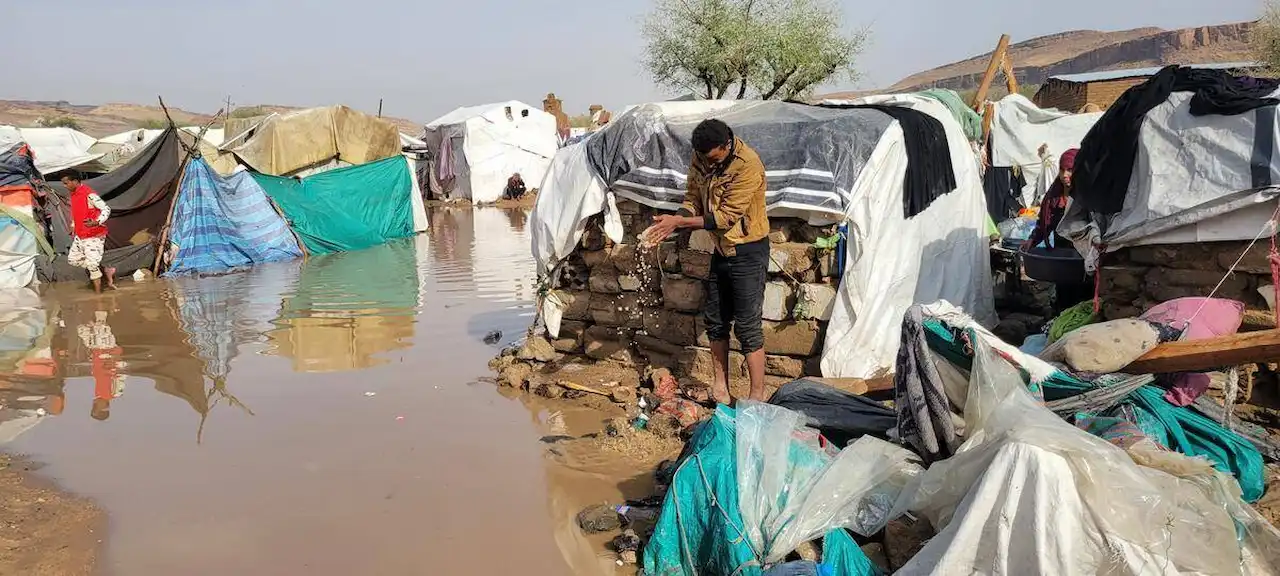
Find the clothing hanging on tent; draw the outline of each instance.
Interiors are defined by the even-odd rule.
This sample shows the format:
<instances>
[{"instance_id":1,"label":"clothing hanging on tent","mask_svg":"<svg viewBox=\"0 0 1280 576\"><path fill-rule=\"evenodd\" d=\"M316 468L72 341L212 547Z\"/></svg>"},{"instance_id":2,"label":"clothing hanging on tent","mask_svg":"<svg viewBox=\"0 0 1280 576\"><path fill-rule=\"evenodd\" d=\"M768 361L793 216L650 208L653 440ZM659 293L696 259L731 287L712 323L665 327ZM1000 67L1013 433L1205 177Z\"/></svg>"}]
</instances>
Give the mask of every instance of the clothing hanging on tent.
<instances>
[{"instance_id":1,"label":"clothing hanging on tent","mask_svg":"<svg viewBox=\"0 0 1280 576\"><path fill-rule=\"evenodd\" d=\"M875 105L857 105L853 106L827 106L839 108L859 108L877 110L898 121L904 134L905 149L908 161L904 187L904 217L910 218L924 211L937 198L956 189L957 183L944 127L939 120L923 112L899 106Z\"/></svg>"},{"instance_id":2,"label":"clothing hanging on tent","mask_svg":"<svg viewBox=\"0 0 1280 576\"><path fill-rule=\"evenodd\" d=\"M1145 82L1126 91L1098 121L1085 137L1075 166L1073 194L1090 213L1116 214L1122 210L1138 153L1141 128L1146 114L1167 100L1173 92L1194 92L1190 112L1195 116L1218 115L1236 115L1279 103L1277 99L1268 97L1280 86L1280 80L1268 80L1233 76L1226 71L1168 66Z\"/></svg>"},{"instance_id":3,"label":"clothing hanging on tent","mask_svg":"<svg viewBox=\"0 0 1280 576\"><path fill-rule=\"evenodd\" d=\"M1022 208L1020 196L1026 184L1022 172L1014 167L989 167L984 174L984 189L988 212L992 220L1002 222L1017 215L1018 211Z\"/></svg>"}]
</instances>

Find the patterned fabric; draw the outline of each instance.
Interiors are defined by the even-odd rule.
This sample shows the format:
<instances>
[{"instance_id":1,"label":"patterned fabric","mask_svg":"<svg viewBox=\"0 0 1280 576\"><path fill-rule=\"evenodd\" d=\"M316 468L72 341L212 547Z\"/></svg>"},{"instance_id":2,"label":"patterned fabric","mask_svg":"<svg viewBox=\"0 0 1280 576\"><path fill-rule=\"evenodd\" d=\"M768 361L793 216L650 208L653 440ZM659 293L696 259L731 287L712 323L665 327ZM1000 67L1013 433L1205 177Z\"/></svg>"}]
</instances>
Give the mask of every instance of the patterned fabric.
<instances>
[{"instance_id":1,"label":"patterned fabric","mask_svg":"<svg viewBox=\"0 0 1280 576\"><path fill-rule=\"evenodd\" d=\"M94 280L102 278L101 266L105 245L105 236L89 238L74 238L68 256L68 261L71 265L88 270L90 279Z\"/></svg>"},{"instance_id":2,"label":"patterned fabric","mask_svg":"<svg viewBox=\"0 0 1280 576\"><path fill-rule=\"evenodd\" d=\"M217 175L202 158L188 163L173 216L174 225L170 241L177 246L177 254L168 274L224 271L257 263L296 259L303 255L298 243L282 217L275 210L262 189L248 173L242 172L224 178Z\"/></svg>"},{"instance_id":3,"label":"patterned fabric","mask_svg":"<svg viewBox=\"0 0 1280 576\"><path fill-rule=\"evenodd\" d=\"M950 403L945 393L942 381L925 338L922 307L914 304L905 314L902 326L901 344L896 363L895 386L895 403L898 413L898 430L900 437L913 447L928 463L951 456L958 444Z\"/></svg>"},{"instance_id":4,"label":"patterned fabric","mask_svg":"<svg viewBox=\"0 0 1280 576\"><path fill-rule=\"evenodd\" d=\"M1140 427L1121 418L1093 416L1081 414L1076 417L1076 426L1080 429L1123 449L1127 449L1131 446L1147 438L1147 436Z\"/></svg>"}]
</instances>

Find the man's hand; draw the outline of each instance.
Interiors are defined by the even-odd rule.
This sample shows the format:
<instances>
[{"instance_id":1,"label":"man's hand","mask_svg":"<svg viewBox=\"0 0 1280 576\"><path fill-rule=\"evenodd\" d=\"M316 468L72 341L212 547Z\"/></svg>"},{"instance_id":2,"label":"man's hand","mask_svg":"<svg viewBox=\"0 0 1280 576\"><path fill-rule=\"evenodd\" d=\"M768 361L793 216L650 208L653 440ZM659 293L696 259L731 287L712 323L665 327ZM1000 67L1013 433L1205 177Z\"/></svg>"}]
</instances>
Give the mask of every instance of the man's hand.
<instances>
[{"instance_id":1,"label":"man's hand","mask_svg":"<svg viewBox=\"0 0 1280 576\"><path fill-rule=\"evenodd\" d=\"M653 218L654 224L647 229L644 236L644 240L648 243L653 244L658 244L670 237L681 224L684 218L673 215L660 215Z\"/></svg>"},{"instance_id":2,"label":"man's hand","mask_svg":"<svg viewBox=\"0 0 1280 576\"><path fill-rule=\"evenodd\" d=\"M97 220L90 218L85 218L82 223L86 226L91 227L101 225Z\"/></svg>"}]
</instances>

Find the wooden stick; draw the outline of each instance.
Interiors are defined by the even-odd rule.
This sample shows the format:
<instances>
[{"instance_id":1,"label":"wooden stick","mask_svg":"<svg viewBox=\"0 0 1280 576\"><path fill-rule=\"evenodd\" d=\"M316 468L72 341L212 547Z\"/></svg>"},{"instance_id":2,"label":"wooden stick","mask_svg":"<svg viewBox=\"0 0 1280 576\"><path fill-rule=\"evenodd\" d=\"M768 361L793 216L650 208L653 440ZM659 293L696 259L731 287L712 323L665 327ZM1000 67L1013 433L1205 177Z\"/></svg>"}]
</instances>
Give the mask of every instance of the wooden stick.
<instances>
[{"instance_id":1,"label":"wooden stick","mask_svg":"<svg viewBox=\"0 0 1280 576\"><path fill-rule=\"evenodd\" d=\"M1158 346L1122 370L1125 374L1152 374L1205 371L1246 364L1280 361L1280 328L1198 340L1170 342Z\"/></svg>"},{"instance_id":2,"label":"wooden stick","mask_svg":"<svg viewBox=\"0 0 1280 576\"><path fill-rule=\"evenodd\" d=\"M564 387L579 391L595 394L607 397L611 394L587 386L574 383L570 381L562 381L558 383Z\"/></svg>"},{"instance_id":3,"label":"wooden stick","mask_svg":"<svg viewBox=\"0 0 1280 576\"><path fill-rule=\"evenodd\" d=\"M173 216L178 200L182 184L185 179L185 166L198 151L200 142L207 131L225 111L220 110L205 124L197 135L192 148L187 148L178 134L178 129L174 123L163 101L162 97L158 97L161 106L169 122L169 129L173 131L174 137L178 139L179 145L183 146L185 152L178 166L177 178L174 183L173 193L174 197L171 202L166 220L161 230L160 241L157 247L157 254L152 269L153 275L158 276L164 255L167 250L167 242Z\"/></svg>"},{"instance_id":4,"label":"wooden stick","mask_svg":"<svg viewBox=\"0 0 1280 576\"><path fill-rule=\"evenodd\" d=\"M985 100L991 84L1007 50L1010 39L1008 34L1001 35L1001 37L984 73L982 80L970 106L976 111L980 110L980 107Z\"/></svg>"},{"instance_id":5,"label":"wooden stick","mask_svg":"<svg viewBox=\"0 0 1280 576\"><path fill-rule=\"evenodd\" d=\"M1005 76L1007 89L1010 94L1017 94L1019 91L1019 86L1012 65L1011 58L1006 50L1002 63L1001 68Z\"/></svg>"}]
</instances>

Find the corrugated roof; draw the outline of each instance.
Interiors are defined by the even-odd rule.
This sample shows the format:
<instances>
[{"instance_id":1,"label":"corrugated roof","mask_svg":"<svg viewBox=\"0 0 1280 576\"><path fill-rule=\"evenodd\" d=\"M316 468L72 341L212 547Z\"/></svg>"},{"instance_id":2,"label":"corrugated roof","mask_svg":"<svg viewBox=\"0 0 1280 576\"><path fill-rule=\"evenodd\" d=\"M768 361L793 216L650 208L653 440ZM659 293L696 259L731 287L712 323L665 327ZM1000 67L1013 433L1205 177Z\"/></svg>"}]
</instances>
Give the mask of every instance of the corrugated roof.
<instances>
[{"instance_id":1,"label":"corrugated roof","mask_svg":"<svg viewBox=\"0 0 1280 576\"><path fill-rule=\"evenodd\" d=\"M1074 74L1058 75L1052 76L1048 79L1078 83L1084 83L1129 78L1153 76L1164 67L1149 67ZM1225 69L1252 68L1262 66L1256 62L1232 62L1230 63L1216 63L1187 65L1187 67L1209 69Z\"/></svg>"}]
</instances>

